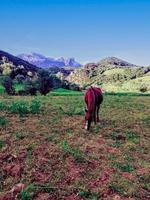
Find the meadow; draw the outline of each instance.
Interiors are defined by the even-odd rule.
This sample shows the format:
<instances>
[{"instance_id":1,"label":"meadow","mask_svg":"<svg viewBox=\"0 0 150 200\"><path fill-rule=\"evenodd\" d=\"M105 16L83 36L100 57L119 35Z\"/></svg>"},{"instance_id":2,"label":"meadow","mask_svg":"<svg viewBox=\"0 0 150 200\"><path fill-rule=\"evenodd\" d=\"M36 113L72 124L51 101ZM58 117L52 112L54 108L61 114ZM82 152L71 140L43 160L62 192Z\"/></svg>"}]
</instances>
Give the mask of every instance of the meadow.
<instances>
[{"instance_id":1,"label":"meadow","mask_svg":"<svg viewBox=\"0 0 150 200\"><path fill-rule=\"evenodd\" d=\"M16 184L21 183L25 186L21 192L16 194L17 200L49 200L47 199L55 200L59 199L70 200L81 200L104 199L108 200L115 199L145 200L150 199L150 167L149 158L150 144L149 140L150 126L150 95L145 96L132 94L118 94L114 95L110 94L105 94L103 103L100 112L100 123L95 126L93 125L89 132L84 130L84 102L83 93L70 91L62 89L58 89L50 93L46 96L37 95L36 97L28 96L23 97L19 96L8 96L3 93L0 97L0 195L0 200L15 199L15 197L10 195L10 192Z\"/></svg>"}]
</instances>

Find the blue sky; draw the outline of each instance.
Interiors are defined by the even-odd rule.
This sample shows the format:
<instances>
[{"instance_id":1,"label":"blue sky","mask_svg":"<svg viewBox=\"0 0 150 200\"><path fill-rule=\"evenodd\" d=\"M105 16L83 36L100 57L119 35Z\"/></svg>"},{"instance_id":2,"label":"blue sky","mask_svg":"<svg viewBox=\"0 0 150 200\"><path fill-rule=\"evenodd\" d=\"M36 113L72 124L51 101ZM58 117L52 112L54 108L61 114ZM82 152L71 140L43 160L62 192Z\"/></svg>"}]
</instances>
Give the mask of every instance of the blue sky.
<instances>
[{"instance_id":1,"label":"blue sky","mask_svg":"<svg viewBox=\"0 0 150 200\"><path fill-rule=\"evenodd\" d=\"M150 65L150 0L0 0L0 49L4 50L16 55L22 53L37 52L52 57L74 57L82 63L94 61L98 61L102 58L109 56L114 56L119 57L136 64L146 65Z\"/></svg>"}]
</instances>

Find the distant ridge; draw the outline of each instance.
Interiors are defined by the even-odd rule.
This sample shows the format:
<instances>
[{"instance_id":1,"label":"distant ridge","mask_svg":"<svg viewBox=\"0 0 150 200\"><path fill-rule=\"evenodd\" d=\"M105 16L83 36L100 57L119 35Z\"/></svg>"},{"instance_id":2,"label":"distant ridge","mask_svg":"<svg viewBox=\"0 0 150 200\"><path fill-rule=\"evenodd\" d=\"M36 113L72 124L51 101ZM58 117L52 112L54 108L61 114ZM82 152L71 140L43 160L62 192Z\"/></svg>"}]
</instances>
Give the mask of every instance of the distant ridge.
<instances>
[{"instance_id":1,"label":"distant ridge","mask_svg":"<svg viewBox=\"0 0 150 200\"><path fill-rule=\"evenodd\" d=\"M108 65L111 64L109 65L123 66L128 66L126 67L131 66L136 67L137 65L132 64L119 58L115 57L107 57L103 59L99 62L97 63L99 64L104 65Z\"/></svg>"},{"instance_id":2,"label":"distant ridge","mask_svg":"<svg viewBox=\"0 0 150 200\"><path fill-rule=\"evenodd\" d=\"M30 63L39 67L45 68L54 67L72 67L76 68L77 67L81 67L81 64L77 62L74 58L68 58L66 59L62 57L60 58L54 58L46 57L40 54L36 53L32 53L30 54L22 54L18 55L18 57Z\"/></svg>"}]
</instances>

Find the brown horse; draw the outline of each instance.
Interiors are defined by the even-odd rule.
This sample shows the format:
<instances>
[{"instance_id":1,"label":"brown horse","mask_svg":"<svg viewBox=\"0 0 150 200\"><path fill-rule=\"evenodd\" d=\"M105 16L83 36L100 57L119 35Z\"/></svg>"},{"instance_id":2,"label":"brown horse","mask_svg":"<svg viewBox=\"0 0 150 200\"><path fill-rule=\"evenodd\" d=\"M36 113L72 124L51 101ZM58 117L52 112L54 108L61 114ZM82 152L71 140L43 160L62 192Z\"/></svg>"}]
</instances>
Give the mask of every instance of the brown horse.
<instances>
[{"instance_id":1,"label":"brown horse","mask_svg":"<svg viewBox=\"0 0 150 200\"><path fill-rule=\"evenodd\" d=\"M85 116L85 129L88 130L90 129L91 123L93 121L94 121L96 125L96 122L99 122L99 112L100 104L102 103L103 99L102 90L100 88L94 87L91 86L86 92L85 95L85 100L86 106L85 113L86 111Z\"/></svg>"}]
</instances>

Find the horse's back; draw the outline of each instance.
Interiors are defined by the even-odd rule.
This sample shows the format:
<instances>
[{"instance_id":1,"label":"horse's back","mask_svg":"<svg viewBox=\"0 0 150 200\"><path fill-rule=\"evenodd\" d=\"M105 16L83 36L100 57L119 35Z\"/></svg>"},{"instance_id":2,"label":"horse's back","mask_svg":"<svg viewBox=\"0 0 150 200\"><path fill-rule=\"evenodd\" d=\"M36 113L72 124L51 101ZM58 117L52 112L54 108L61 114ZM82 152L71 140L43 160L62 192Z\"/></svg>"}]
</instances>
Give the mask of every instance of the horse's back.
<instances>
[{"instance_id":1,"label":"horse's back","mask_svg":"<svg viewBox=\"0 0 150 200\"><path fill-rule=\"evenodd\" d=\"M85 103L86 101L87 103L89 98L91 101L93 94L94 94L96 98L96 104L101 104L103 100L103 96L101 88L95 87L91 87L86 91L85 96Z\"/></svg>"},{"instance_id":2,"label":"horse's back","mask_svg":"<svg viewBox=\"0 0 150 200\"><path fill-rule=\"evenodd\" d=\"M93 89L95 93L97 101L97 104L101 104L103 100L103 94L101 88L94 87Z\"/></svg>"}]
</instances>

